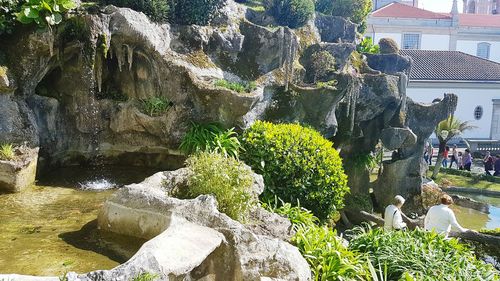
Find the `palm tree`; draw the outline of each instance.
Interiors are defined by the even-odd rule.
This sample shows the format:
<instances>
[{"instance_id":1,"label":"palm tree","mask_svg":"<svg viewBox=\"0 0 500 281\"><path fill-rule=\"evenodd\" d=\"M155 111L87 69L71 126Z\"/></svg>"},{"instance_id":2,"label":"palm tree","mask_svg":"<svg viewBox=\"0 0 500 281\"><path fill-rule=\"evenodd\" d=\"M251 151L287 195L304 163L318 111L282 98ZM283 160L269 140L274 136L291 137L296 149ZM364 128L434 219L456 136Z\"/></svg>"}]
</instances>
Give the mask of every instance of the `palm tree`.
<instances>
[{"instance_id":1,"label":"palm tree","mask_svg":"<svg viewBox=\"0 0 500 281\"><path fill-rule=\"evenodd\" d=\"M464 131L469 130L476 128L476 127L469 124L469 122L462 122L454 116L450 116L445 120L441 121L437 126L435 130L435 134L438 138L439 142L439 149L438 156L435 167L433 171L432 179L436 179L437 176L441 167L441 164L443 160L443 153L445 149L447 142L453 138L453 137L461 135Z\"/></svg>"}]
</instances>

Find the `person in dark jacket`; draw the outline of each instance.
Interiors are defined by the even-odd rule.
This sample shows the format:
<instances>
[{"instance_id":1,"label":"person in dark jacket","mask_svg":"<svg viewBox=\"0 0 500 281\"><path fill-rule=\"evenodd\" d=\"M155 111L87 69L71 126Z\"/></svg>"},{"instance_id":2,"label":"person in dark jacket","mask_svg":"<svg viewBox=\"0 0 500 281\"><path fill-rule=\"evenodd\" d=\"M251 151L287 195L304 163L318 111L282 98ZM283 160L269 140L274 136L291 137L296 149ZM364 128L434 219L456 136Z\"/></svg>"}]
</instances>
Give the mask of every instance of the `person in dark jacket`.
<instances>
[{"instance_id":1,"label":"person in dark jacket","mask_svg":"<svg viewBox=\"0 0 500 281\"><path fill-rule=\"evenodd\" d=\"M497 155L496 160L494 164L494 176L500 176L500 155Z\"/></svg>"}]
</instances>

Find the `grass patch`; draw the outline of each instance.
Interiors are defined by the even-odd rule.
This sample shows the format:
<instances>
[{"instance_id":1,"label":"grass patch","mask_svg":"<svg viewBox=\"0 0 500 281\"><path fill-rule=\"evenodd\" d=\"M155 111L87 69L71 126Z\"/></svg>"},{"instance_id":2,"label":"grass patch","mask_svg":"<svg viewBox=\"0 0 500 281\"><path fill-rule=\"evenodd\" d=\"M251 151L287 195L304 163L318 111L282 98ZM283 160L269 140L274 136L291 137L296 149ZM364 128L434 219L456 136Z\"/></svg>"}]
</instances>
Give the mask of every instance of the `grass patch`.
<instances>
[{"instance_id":1,"label":"grass patch","mask_svg":"<svg viewBox=\"0 0 500 281\"><path fill-rule=\"evenodd\" d=\"M15 156L14 150L14 146L11 144L2 144L4 145L0 145L0 160L13 160Z\"/></svg>"},{"instance_id":2,"label":"grass patch","mask_svg":"<svg viewBox=\"0 0 500 281\"><path fill-rule=\"evenodd\" d=\"M249 93L256 89L256 83L252 81L250 82L247 81L243 82L231 82L224 79L221 79L216 81L214 85L218 87L226 88L239 93L243 93L244 92Z\"/></svg>"},{"instance_id":3,"label":"grass patch","mask_svg":"<svg viewBox=\"0 0 500 281\"><path fill-rule=\"evenodd\" d=\"M212 62L211 62L209 58L202 50L198 50L190 53L186 55L186 61L187 61L197 67L202 68L213 68L217 66Z\"/></svg>"},{"instance_id":4,"label":"grass patch","mask_svg":"<svg viewBox=\"0 0 500 281\"><path fill-rule=\"evenodd\" d=\"M158 279L160 277L156 274L154 274L147 272L143 272L134 277L131 281L153 281Z\"/></svg>"},{"instance_id":5,"label":"grass patch","mask_svg":"<svg viewBox=\"0 0 500 281\"><path fill-rule=\"evenodd\" d=\"M142 110L147 114L152 117L159 116L165 113L173 104L170 100L164 97L153 97L151 98L141 100L142 104Z\"/></svg>"},{"instance_id":6,"label":"grass patch","mask_svg":"<svg viewBox=\"0 0 500 281\"><path fill-rule=\"evenodd\" d=\"M446 174L442 173L439 173L435 181L438 185L446 187L458 187L475 188L488 190L495 191L500 191L500 184L481 180L477 181L476 179L468 177L463 176ZM432 170L428 172L428 176L432 175Z\"/></svg>"},{"instance_id":7,"label":"grass patch","mask_svg":"<svg viewBox=\"0 0 500 281\"><path fill-rule=\"evenodd\" d=\"M179 148L184 153L188 155L197 152L217 152L227 157L229 156L238 158L241 147L240 141L238 140L236 131L234 133L234 128L225 130L219 125L214 123L208 124L199 124L193 123L190 129L184 137Z\"/></svg>"}]
</instances>

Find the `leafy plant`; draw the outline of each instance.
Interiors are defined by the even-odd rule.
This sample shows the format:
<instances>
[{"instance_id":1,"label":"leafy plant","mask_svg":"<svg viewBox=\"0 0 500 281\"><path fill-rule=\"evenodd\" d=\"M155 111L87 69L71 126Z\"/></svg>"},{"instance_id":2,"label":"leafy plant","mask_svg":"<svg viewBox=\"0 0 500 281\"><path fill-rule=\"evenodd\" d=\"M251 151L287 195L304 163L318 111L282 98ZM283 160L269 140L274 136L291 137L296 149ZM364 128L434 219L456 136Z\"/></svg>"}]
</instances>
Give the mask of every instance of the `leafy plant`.
<instances>
[{"instance_id":1,"label":"leafy plant","mask_svg":"<svg viewBox=\"0 0 500 281\"><path fill-rule=\"evenodd\" d=\"M315 225L319 222L318 218L313 215L310 211L300 206L300 202L297 202L297 206L293 206L289 203L286 203L276 197L274 203L262 203L262 206L268 210L288 218L294 227L297 227L302 225L310 227Z\"/></svg>"},{"instance_id":2,"label":"leafy plant","mask_svg":"<svg viewBox=\"0 0 500 281\"><path fill-rule=\"evenodd\" d=\"M240 141L238 140L236 132L234 132L234 128L227 130L222 129L218 124L207 124L205 125L193 123L190 129L183 139L180 146L180 150L186 154L203 151L213 152L217 152L227 157L228 156L238 158L241 147Z\"/></svg>"},{"instance_id":3,"label":"leafy plant","mask_svg":"<svg viewBox=\"0 0 500 281\"><path fill-rule=\"evenodd\" d=\"M317 281L322 280L371 280L368 266L364 257L348 249L344 244L341 238L337 236L336 232L326 227L314 226L306 226L302 225L298 226L296 235L292 238L292 242L299 250L309 264L311 268L313 279Z\"/></svg>"},{"instance_id":4,"label":"leafy plant","mask_svg":"<svg viewBox=\"0 0 500 281\"><path fill-rule=\"evenodd\" d=\"M23 2L18 0L0 0L0 35L5 34L11 34L16 23L16 17L14 13L18 11L21 6Z\"/></svg>"},{"instance_id":5,"label":"leafy plant","mask_svg":"<svg viewBox=\"0 0 500 281\"><path fill-rule=\"evenodd\" d=\"M4 144L0 146L0 159L3 160L10 160L14 159L15 155L14 150L14 146L11 144Z\"/></svg>"},{"instance_id":6,"label":"leafy plant","mask_svg":"<svg viewBox=\"0 0 500 281\"><path fill-rule=\"evenodd\" d=\"M379 45L373 43L373 39L370 37L365 37L357 47L357 51L361 53L378 54L380 53L380 49Z\"/></svg>"},{"instance_id":7,"label":"leafy plant","mask_svg":"<svg viewBox=\"0 0 500 281\"><path fill-rule=\"evenodd\" d=\"M297 28L302 26L306 24L312 17L314 13L314 0L264 0L263 2L264 6L270 15L274 17L278 24L292 28Z\"/></svg>"},{"instance_id":8,"label":"leafy plant","mask_svg":"<svg viewBox=\"0 0 500 281\"><path fill-rule=\"evenodd\" d=\"M258 121L246 130L242 138L242 145L244 149L241 155L242 159L258 173L263 175L266 188L263 195L264 199L272 200L275 196L294 205L299 201L306 208L310 210L321 220L325 220L337 210L343 207L343 198L349 190L347 186L347 177L344 173L341 158L331 142L322 137L317 131L295 124L275 124Z\"/></svg>"},{"instance_id":9,"label":"leafy plant","mask_svg":"<svg viewBox=\"0 0 500 281\"><path fill-rule=\"evenodd\" d=\"M199 25L207 25L211 23L214 18L218 15L227 2L227 0L183 0L181 1L172 1L173 5L172 5L170 18L173 23L188 25L194 24Z\"/></svg>"},{"instance_id":10,"label":"leafy plant","mask_svg":"<svg viewBox=\"0 0 500 281\"><path fill-rule=\"evenodd\" d=\"M44 27L57 25L61 23L63 19L63 15L67 12L77 7L76 3L72 0L27 0L22 6L20 11L16 14L17 20L23 24L27 24L36 23L40 27Z\"/></svg>"},{"instance_id":11,"label":"leafy plant","mask_svg":"<svg viewBox=\"0 0 500 281\"><path fill-rule=\"evenodd\" d=\"M444 157L443 155L446 145L453 137L458 136L467 130L471 130L477 127L471 125L469 122L462 122L457 118L451 114L447 119L440 122L435 129L434 133L437 137L439 141L439 148L437 162L435 163L441 163ZM436 165L432 175L432 179L436 179L440 169L441 169L441 165Z\"/></svg>"},{"instance_id":12,"label":"leafy plant","mask_svg":"<svg viewBox=\"0 0 500 281\"><path fill-rule=\"evenodd\" d=\"M7 69L8 71L7 67L3 66L0 65L0 76L5 76L7 73Z\"/></svg>"},{"instance_id":13,"label":"leafy plant","mask_svg":"<svg viewBox=\"0 0 500 281\"><path fill-rule=\"evenodd\" d=\"M207 194L213 194L217 200L219 211L223 212L233 219L244 222L247 218L249 211L256 203L252 196L251 191L253 180L250 169L244 165L244 163L234 158L224 156L220 154L211 152L200 152L190 157L186 162L187 166L192 172L188 179L189 188L185 190L180 190L174 195L183 198L194 198L200 195Z\"/></svg>"},{"instance_id":14,"label":"leafy plant","mask_svg":"<svg viewBox=\"0 0 500 281\"><path fill-rule=\"evenodd\" d=\"M142 104L142 108L144 112L150 116L154 117L155 116L159 116L165 113L165 112L174 104L167 99L168 98L162 97L154 97L150 98L141 100Z\"/></svg>"},{"instance_id":15,"label":"leafy plant","mask_svg":"<svg viewBox=\"0 0 500 281\"><path fill-rule=\"evenodd\" d=\"M349 249L367 255L375 267L387 268L387 275L389 280L408 280L407 277L411 280L499 280L499 276L492 266L476 259L474 254L469 247L454 239L446 239L443 235L418 229L413 231L385 231L381 229L366 229L359 228L354 231L354 236L349 245Z\"/></svg>"},{"instance_id":16,"label":"leafy plant","mask_svg":"<svg viewBox=\"0 0 500 281\"><path fill-rule=\"evenodd\" d=\"M143 272L134 277L131 281L153 281L158 279L159 277L159 275L158 274L154 274L147 272Z\"/></svg>"},{"instance_id":17,"label":"leafy plant","mask_svg":"<svg viewBox=\"0 0 500 281\"><path fill-rule=\"evenodd\" d=\"M256 83L252 81L250 82L232 82L222 79L216 81L214 85L218 87L221 87L229 89L236 92L241 93L245 92L249 93L256 89Z\"/></svg>"}]
</instances>

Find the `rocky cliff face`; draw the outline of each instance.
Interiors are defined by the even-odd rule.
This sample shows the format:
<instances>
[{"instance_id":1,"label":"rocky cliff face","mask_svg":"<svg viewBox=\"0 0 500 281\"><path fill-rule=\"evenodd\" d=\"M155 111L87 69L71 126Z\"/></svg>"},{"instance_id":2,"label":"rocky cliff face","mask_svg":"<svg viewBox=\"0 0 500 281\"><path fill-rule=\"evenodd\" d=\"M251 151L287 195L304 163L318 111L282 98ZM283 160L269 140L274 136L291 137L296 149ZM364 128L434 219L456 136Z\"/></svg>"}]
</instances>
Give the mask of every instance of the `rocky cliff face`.
<instances>
[{"instance_id":1,"label":"rocky cliff face","mask_svg":"<svg viewBox=\"0 0 500 281\"><path fill-rule=\"evenodd\" d=\"M8 85L0 88L0 142L27 142L33 146L40 146L41 165L62 164L102 157L105 161L173 168L181 165L183 159L176 149L191 122L217 122L229 127L245 128L258 119L304 123L314 127L333 140L345 159L351 187L354 193L366 193L369 187L368 172L354 163L357 155L370 153L386 131L401 133L400 140L391 142L392 149L399 150L398 158L387 164L379 183L380 194L383 203L396 192L408 196L419 193L422 146L437 122L455 106L454 97L446 97L441 102L426 106L414 103L406 97L407 72L411 62L406 58L396 55L370 56L367 64L351 54L355 50L356 26L345 19L328 16L319 16L304 27L296 30L282 27L272 29L265 27L268 18L230 0L222 16L218 18L213 26L179 26L154 24L142 13L110 6L96 13L76 16L52 31L20 30L10 37L1 38L0 51L6 55L5 63L9 69ZM311 68L311 55L324 50L335 57L337 71L328 78L338 80L338 86L316 86ZM153 97L167 97L172 106L163 114L153 117L141 110L140 100ZM257 88L248 93L239 93L213 85L219 79L238 81L256 81Z\"/></svg>"}]
</instances>

